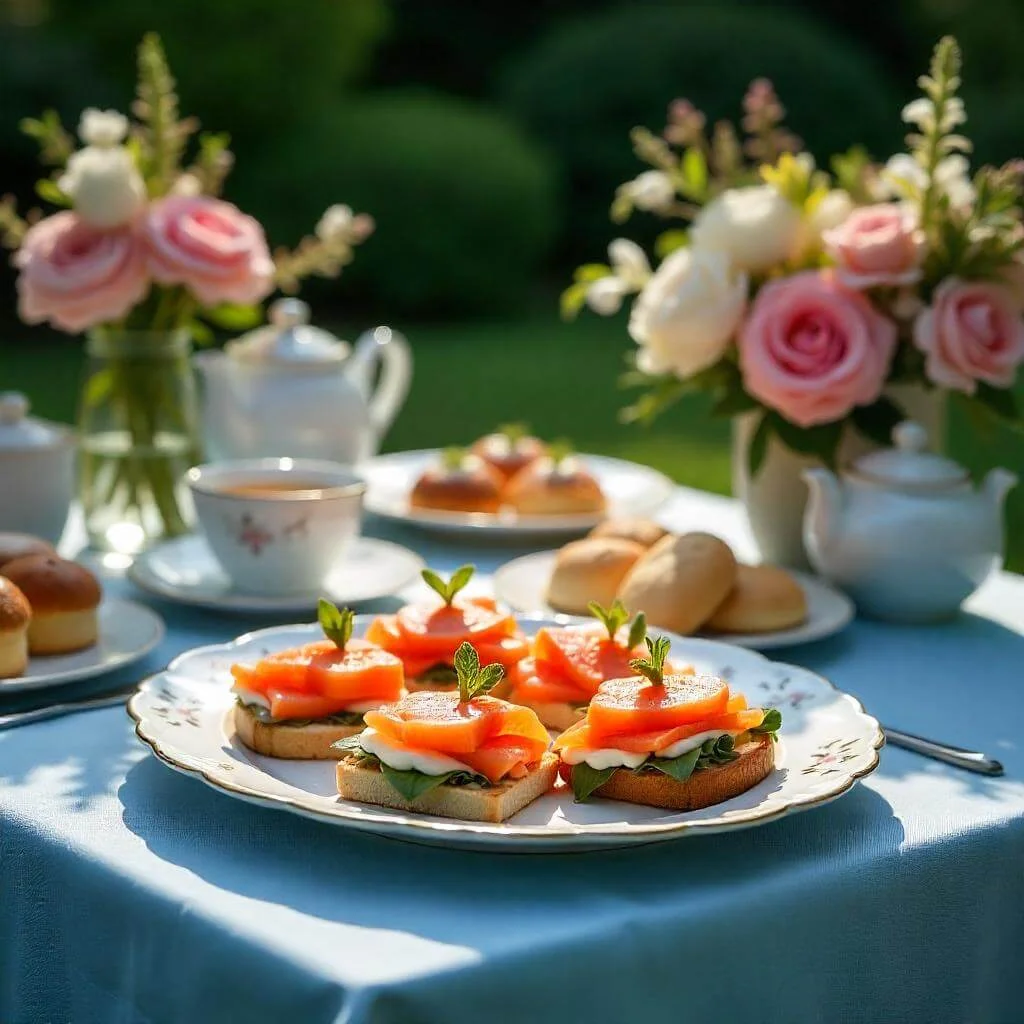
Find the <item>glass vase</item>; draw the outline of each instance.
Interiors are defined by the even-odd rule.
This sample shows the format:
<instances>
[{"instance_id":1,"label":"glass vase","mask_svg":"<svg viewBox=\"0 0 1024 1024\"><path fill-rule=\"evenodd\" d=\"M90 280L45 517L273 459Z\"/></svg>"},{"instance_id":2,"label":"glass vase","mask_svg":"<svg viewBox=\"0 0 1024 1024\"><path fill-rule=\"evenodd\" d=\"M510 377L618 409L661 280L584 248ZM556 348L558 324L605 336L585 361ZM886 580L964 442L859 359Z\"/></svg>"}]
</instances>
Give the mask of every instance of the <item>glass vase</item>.
<instances>
[{"instance_id":1,"label":"glass vase","mask_svg":"<svg viewBox=\"0 0 1024 1024\"><path fill-rule=\"evenodd\" d=\"M190 361L191 337L187 328L170 331L135 331L106 326L93 329L87 336L87 361L79 408L80 447L78 489L90 545L100 550L133 554L161 540L188 532L195 518L190 496L183 479L185 471L198 460L197 397Z\"/></svg>"}]
</instances>

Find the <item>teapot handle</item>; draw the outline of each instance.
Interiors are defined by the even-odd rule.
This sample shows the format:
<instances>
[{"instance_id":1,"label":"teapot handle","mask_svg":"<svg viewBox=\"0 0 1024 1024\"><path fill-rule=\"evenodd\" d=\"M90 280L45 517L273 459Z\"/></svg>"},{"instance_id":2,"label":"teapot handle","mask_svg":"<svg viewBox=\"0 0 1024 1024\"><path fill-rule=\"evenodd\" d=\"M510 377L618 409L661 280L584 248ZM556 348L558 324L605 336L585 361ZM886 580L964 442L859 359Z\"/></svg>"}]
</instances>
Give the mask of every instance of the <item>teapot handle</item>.
<instances>
[{"instance_id":1,"label":"teapot handle","mask_svg":"<svg viewBox=\"0 0 1024 1024\"><path fill-rule=\"evenodd\" d=\"M380 378L369 402L369 418L371 426L379 438L388 430L404 403L410 389L412 374L412 356L410 347L403 335L384 325L366 333L357 344L355 356L359 359L366 357L371 364L380 359L382 370Z\"/></svg>"}]
</instances>

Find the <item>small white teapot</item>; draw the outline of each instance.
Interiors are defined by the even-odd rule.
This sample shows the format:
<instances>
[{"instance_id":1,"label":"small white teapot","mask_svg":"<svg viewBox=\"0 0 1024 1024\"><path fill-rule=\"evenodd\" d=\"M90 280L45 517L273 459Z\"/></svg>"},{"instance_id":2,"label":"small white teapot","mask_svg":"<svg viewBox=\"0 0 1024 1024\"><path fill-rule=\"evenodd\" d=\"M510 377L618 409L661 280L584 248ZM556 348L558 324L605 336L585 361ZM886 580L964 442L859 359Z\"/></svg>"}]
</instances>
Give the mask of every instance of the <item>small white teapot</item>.
<instances>
[{"instance_id":1,"label":"small white teapot","mask_svg":"<svg viewBox=\"0 0 1024 1024\"><path fill-rule=\"evenodd\" d=\"M381 440L403 404L411 384L412 358L406 339L385 326L363 333L354 348L323 330L309 325L309 306L297 299L280 299L269 308L271 324L226 344L223 352L200 352L194 360L203 380L203 430L207 461L269 457L311 458L353 464L376 453ZM371 395L371 383L378 360L383 370L375 391Z\"/></svg>"},{"instance_id":2,"label":"small white teapot","mask_svg":"<svg viewBox=\"0 0 1024 1024\"><path fill-rule=\"evenodd\" d=\"M919 424L907 421L893 429L894 448L872 452L856 460L840 479L827 469L814 467L803 472L810 494L804 520L804 541L811 563L820 574L847 591L864 613L891 621L924 622L953 616L967 597L1001 564L1003 547L1002 510L1006 494L1016 483L1017 476L1002 468L990 470L980 490L973 489L966 470L950 460L927 451L928 435Z\"/></svg>"}]
</instances>

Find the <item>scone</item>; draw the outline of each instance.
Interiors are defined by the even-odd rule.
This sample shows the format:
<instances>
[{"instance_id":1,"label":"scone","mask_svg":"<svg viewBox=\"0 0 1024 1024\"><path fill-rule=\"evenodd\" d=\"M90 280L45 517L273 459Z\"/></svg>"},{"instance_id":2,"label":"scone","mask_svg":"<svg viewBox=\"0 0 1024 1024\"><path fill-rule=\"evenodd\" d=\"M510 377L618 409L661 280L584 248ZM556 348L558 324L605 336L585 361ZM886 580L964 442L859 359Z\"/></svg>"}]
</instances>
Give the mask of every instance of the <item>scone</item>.
<instances>
[{"instance_id":1,"label":"scone","mask_svg":"<svg viewBox=\"0 0 1024 1024\"><path fill-rule=\"evenodd\" d=\"M604 606L610 606L625 576L645 551L644 547L632 541L614 537L590 537L566 544L557 554L554 569L547 589L546 602L558 611L576 615L590 615L589 604L595 601Z\"/></svg>"},{"instance_id":2,"label":"scone","mask_svg":"<svg viewBox=\"0 0 1024 1024\"><path fill-rule=\"evenodd\" d=\"M685 636L694 633L708 620L734 587L737 574L737 565L731 549L719 538L703 533L689 533L678 537L666 536L643 555L629 572L621 585L617 595L626 607L643 610L651 624Z\"/></svg>"},{"instance_id":3,"label":"scone","mask_svg":"<svg viewBox=\"0 0 1024 1024\"><path fill-rule=\"evenodd\" d=\"M618 538L628 540L639 544L646 548L650 548L669 533L667 529L651 520L639 518L629 518L625 519L607 519L593 528L588 536L592 538Z\"/></svg>"},{"instance_id":4,"label":"scone","mask_svg":"<svg viewBox=\"0 0 1024 1024\"><path fill-rule=\"evenodd\" d=\"M736 582L731 592L705 623L706 629L726 633L761 633L791 628L803 622L807 614L806 598L803 589L795 579L783 569L768 565L753 566L739 565Z\"/></svg>"},{"instance_id":5,"label":"scone","mask_svg":"<svg viewBox=\"0 0 1024 1024\"><path fill-rule=\"evenodd\" d=\"M28 601L18 587L7 579L0 577L0 680L15 677L23 674L27 666L28 654L28 633L31 617L31 609Z\"/></svg>"},{"instance_id":6,"label":"scone","mask_svg":"<svg viewBox=\"0 0 1024 1024\"><path fill-rule=\"evenodd\" d=\"M98 634L97 609L101 599L101 588L95 576L82 565L51 555L32 555L12 561L3 567L3 574L22 591L32 608L32 620L28 630L29 652L34 655L49 655L67 653L83 649L96 643Z\"/></svg>"},{"instance_id":7,"label":"scone","mask_svg":"<svg viewBox=\"0 0 1024 1024\"><path fill-rule=\"evenodd\" d=\"M41 554L56 555L56 551L51 544L40 538L29 534L14 532L0 532L0 568L11 561L25 556Z\"/></svg>"},{"instance_id":8,"label":"scone","mask_svg":"<svg viewBox=\"0 0 1024 1024\"><path fill-rule=\"evenodd\" d=\"M471 448L471 452L478 455L499 472L506 481L528 465L546 454L547 448L541 440L526 433L526 429L523 425L514 424L502 427L494 433L486 435L475 442Z\"/></svg>"},{"instance_id":9,"label":"scone","mask_svg":"<svg viewBox=\"0 0 1024 1024\"><path fill-rule=\"evenodd\" d=\"M425 470L416 483L410 495L410 505L414 508L461 512L478 512L495 513L499 510L504 479L500 473L477 455L455 449L444 452L440 463Z\"/></svg>"},{"instance_id":10,"label":"scone","mask_svg":"<svg viewBox=\"0 0 1024 1024\"><path fill-rule=\"evenodd\" d=\"M580 461L573 457L557 459L547 456L533 462L514 476L507 484L503 499L523 515L563 515L600 513L605 510L606 500L598 482Z\"/></svg>"}]
</instances>

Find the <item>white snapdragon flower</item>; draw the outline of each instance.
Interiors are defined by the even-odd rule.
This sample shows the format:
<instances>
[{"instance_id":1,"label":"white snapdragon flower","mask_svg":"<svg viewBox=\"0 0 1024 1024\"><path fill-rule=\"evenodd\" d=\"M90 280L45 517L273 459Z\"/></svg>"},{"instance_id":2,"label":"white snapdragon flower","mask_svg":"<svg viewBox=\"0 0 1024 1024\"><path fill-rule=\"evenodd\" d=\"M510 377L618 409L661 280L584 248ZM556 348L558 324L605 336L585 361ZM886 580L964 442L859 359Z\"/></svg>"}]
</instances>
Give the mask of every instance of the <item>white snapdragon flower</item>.
<instances>
[{"instance_id":1,"label":"white snapdragon flower","mask_svg":"<svg viewBox=\"0 0 1024 1024\"><path fill-rule=\"evenodd\" d=\"M141 209L146 199L145 185L128 150L120 145L109 146L88 146L72 155L68 161L65 172L58 180L58 187L71 198L76 213L86 222L98 228L113 228L131 221Z\"/></svg>"},{"instance_id":2,"label":"white snapdragon flower","mask_svg":"<svg viewBox=\"0 0 1024 1024\"><path fill-rule=\"evenodd\" d=\"M927 182L925 171L910 154L897 154L890 158L880 173L884 197L906 198L925 189ZM948 196L952 206L961 208L969 205L975 200L975 191L969 176L969 163L962 154L953 154L940 161L935 170L935 183L940 192Z\"/></svg>"},{"instance_id":3,"label":"white snapdragon flower","mask_svg":"<svg viewBox=\"0 0 1024 1024\"><path fill-rule=\"evenodd\" d=\"M114 110L101 110L94 108L87 108L81 115L78 131L79 136L86 145L102 148L109 148L119 145L127 134L129 125L126 116Z\"/></svg>"},{"instance_id":4,"label":"white snapdragon flower","mask_svg":"<svg viewBox=\"0 0 1024 1024\"><path fill-rule=\"evenodd\" d=\"M608 252L612 273L596 280L587 288L586 303L598 315L609 316L618 312L625 297L642 289L651 276L651 268L646 255L640 246L628 239L620 238L610 242Z\"/></svg>"},{"instance_id":5,"label":"white snapdragon flower","mask_svg":"<svg viewBox=\"0 0 1024 1024\"><path fill-rule=\"evenodd\" d=\"M629 334L641 348L637 360L638 368L649 373L672 373L684 380L711 366L721 358L738 327L746 304L748 280L746 274L733 270L726 253L684 248L671 253L653 274L634 304L629 324Z\"/></svg>"},{"instance_id":6,"label":"white snapdragon flower","mask_svg":"<svg viewBox=\"0 0 1024 1024\"><path fill-rule=\"evenodd\" d=\"M784 261L797 253L802 242L801 212L772 186L767 184L726 190L704 207L694 221L691 233L692 242L695 248L725 253L734 267L744 271L759 272Z\"/></svg>"},{"instance_id":7,"label":"white snapdragon flower","mask_svg":"<svg viewBox=\"0 0 1024 1024\"><path fill-rule=\"evenodd\" d=\"M329 207L321 217L315 228L315 234L322 242L327 243L348 238L354 219L353 211L348 205L336 204Z\"/></svg>"},{"instance_id":8,"label":"white snapdragon flower","mask_svg":"<svg viewBox=\"0 0 1024 1024\"><path fill-rule=\"evenodd\" d=\"M648 212L662 212L672 204L675 198L675 188L670 178L664 171L651 170L641 174L621 187L621 192L628 196L637 209Z\"/></svg>"}]
</instances>

